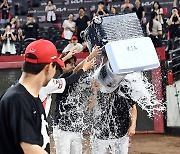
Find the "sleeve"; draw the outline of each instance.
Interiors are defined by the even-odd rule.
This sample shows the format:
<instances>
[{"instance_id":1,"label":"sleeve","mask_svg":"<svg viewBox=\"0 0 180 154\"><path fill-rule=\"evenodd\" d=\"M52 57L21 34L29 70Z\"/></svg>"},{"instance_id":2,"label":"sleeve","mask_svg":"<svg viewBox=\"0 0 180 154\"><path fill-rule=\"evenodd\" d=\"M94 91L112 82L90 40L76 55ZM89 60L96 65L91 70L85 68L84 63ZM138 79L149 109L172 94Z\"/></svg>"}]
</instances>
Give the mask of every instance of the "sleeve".
<instances>
[{"instance_id":1,"label":"sleeve","mask_svg":"<svg viewBox=\"0 0 180 154\"><path fill-rule=\"evenodd\" d=\"M82 44L78 43L77 46L77 53L81 52L83 49L83 48Z\"/></svg>"},{"instance_id":2,"label":"sleeve","mask_svg":"<svg viewBox=\"0 0 180 154\"><path fill-rule=\"evenodd\" d=\"M62 27L66 26L66 20L64 20Z\"/></svg>"},{"instance_id":3,"label":"sleeve","mask_svg":"<svg viewBox=\"0 0 180 154\"><path fill-rule=\"evenodd\" d=\"M10 101L10 114L11 112L10 119L10 129L11 127L13 137L16 144L20 144L22 142L30 143L31 144L35 144L39 145L39 137L40 135L38 131L37 131L36 117L37 111L32 109L31 105L29 103L32 103L30 102L29 102L28 97L26 100L21 94L17 97L18 96L11 98L14 99Z\"/></svg>"},{"instance_id":4,"label":"sleeve","mask_svg":"<svg viewBox=\"0 0 180 154\"><path fill-rule=\"evenodd\" d=\"M146 10L143 9L145 8L141 6L142 12Z\"/></svg>"},{"instance_id":5,"label":"sleeve","mask_svg":"<svg viewBox=\"0 0 180 154\"><path fill-rule=\"evenodd\" d=\"M70 45L69 44L64 48L63 52L68 52L70 49Z\"/></svg>"},{"instance_id":6,"label":"sleeve","mask_svg":"<svg viewBox=\"0 0 180 154\"><path fill-rule=\"evenodd\" d=\"M66 82L66 85L70 85L78 80L83 73L84 73L83 69L80 69L78 72L73 74L68 77L65 78Z\"/></svg>"},{"instance_id":7,"label":"sleeve","mask_svg":"<svg viewBox=\"0 0 180 154\"><path fill-rule=\"evenodd\" d=\"M55 11L56 9L56 5L53 5L54 9Z\"/></svg>"},{"instance_id":8,"label":"sleeve","mask_svg":"<svg viewBox=\"0 0 180 154\"><path fill-rule=\"evenodd\" d=\"M87 22L91 20L90 19L87 15L86 18Z\"/></svg>"},{"instance_id":9,"label":"sleeve","mask_svg":"<svg viewBox=\"0 0 180 154\"><path fill-rule=\"evenodd\" d=\"M150 35L149 26L149 22L146 26L146 30L148 35Z\"/></svg>"},{"instance_id":10,"label":"sleeve","mask_svg":"<svg viewBox=\"0 0 180 154\"><path fill-rule=\"evenodd\" d=\"M64 91L66 84L66 82L64 78L56 79L52 78L54 79L51 79L46 87L42 87L40 91L39 96L42 102L43 101L46 99L47 95L54 93L62 93Z\"/></svg>"},{"instance_id":11,"label":"sleeve","mask_svg":"<svg viewBox=\"0 0 180 154\"><path fill-rule=\"evenodd\" d=\"M161 15L163 15L163 10L164 9L160 8L159 13Z\"/></svg>"}]
</instances>

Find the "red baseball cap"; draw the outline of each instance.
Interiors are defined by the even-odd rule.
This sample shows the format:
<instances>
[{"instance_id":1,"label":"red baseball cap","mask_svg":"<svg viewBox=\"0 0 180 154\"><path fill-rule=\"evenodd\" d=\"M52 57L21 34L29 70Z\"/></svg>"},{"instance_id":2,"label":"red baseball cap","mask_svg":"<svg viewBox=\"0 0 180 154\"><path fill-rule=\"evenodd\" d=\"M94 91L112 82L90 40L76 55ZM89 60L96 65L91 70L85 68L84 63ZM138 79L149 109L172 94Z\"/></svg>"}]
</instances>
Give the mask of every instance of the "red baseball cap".
<instances>
[{"instance_id":1,"label":"red baseball cap","mask_svg":"<svg viewBox=\"0 0 180 154\"><path fill-rule=\"evenodd\" d=\"M76 36L72 36L71 40L78 40L78 37Z\"/></svg>"},{"instance_id":2,"label":"red baseball cap","mask_svg":"<svg viewBox=\"0 0 180 154\"><path fill-rule=\"evenodd\" d=\"M64 62L58 58L58 54L57 50L55 46L52 42L51 42L47 40L42 39L34 41L28 45L25 51L25 60L27 62L37 64L47 64L52 62L56 62L60 67L64 67ZM33 59L28 57L26 57L26 54L30 54L29 53L34 55L38 58L37 59Z\"/></svg>"}]
</instances>

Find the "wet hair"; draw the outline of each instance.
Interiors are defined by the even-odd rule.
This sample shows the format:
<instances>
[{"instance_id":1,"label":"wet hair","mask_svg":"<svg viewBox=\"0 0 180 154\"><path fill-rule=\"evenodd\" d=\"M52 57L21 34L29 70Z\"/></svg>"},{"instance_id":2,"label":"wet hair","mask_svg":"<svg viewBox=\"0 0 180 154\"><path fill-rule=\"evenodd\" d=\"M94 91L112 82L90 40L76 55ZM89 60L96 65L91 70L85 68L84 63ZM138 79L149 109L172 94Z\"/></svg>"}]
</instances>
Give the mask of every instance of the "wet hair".
<instances>
[{"instance_id":1,"label":"wet hair","mask_svg":"<svg viewBox=\"0 0 180 154\"><path fill-rule=\"evenodd\" d=\"M42 71L47 64L36 64L24 61L26 62L23 63L22 70L23 72L30 73L36 75ZM25 57L27 58L36 59L38 58L34 55L29 53L28 55L27 53ZM56 64L55 61L54 63L53 61L53 68Z\"/></svg>"},{"instance_id":2,"label":"wet hair","mask_svg":"<svg viewBox=\"0 0 180 154\"><path fill-rule=\"evenodd\" d=\"M85 8L83 7L79 7L79 9L77 10L79 10L83 9L85 12Z\"/></svg>"},{"instance_id":3,"label":"wet hair","mask_svg":"<svg viewBox=\"0 0 180 154\"><path fill-rule=\"evenodd\" d=\"M157 13L153 11L152 13L151 11L151 17L149 23L149 31L152 32L153 23L153 19L157 16Z\"/></svg>"},{"instance_id":4,"label":"wet hair","mask_svg":"<svg viewBox=\"0 0 180 154\"><path fill-rule=\"evenodd\" d=\"M76 63L77 59L76 56L72 55L72 57L71 58L66 60L64 63L65 65L71 63L71 59L73 59ZM69 53L67 52L63 53L62 53L60 58L62 59L64 57Z\"/></svg>"},{"instance_id":5,"label":"wet hair","mask_svg":"<svg viewBox=\"0 0 180 154\"><path fill-rule=\"evenodd\" d=\"M158 1L154 1L153 6L153 10L155 10L154 5L156 2L158 5L158 9L162 8L161 7L161 6Z\"/></svg>"}]
</instances>

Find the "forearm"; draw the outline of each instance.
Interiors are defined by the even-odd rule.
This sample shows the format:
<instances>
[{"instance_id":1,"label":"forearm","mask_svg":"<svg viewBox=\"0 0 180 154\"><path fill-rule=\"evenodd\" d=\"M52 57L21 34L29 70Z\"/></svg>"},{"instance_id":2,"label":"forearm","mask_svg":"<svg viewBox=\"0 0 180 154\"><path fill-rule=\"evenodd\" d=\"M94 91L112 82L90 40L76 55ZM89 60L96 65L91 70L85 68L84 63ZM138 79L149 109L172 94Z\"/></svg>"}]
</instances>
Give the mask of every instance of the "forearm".
<instances>
[{"instance_id":1,"label":"forearm","mask_svg":"<svg viewBox=\"0 0 180 154\"><path fill-rule=\"evenodd\" d=\"M38 145L35 145L23 142L20 144L22 148L24 153L27 154L49 154L43 149L41 149L43 148Z\"/></svg>"},{"instance_id":2,"label":"forearm","mask_svg":"<svg viewBox=\"0 0 180 154\"><path fill-rule=\"evenodd\" d=\"M173 7L177 7L177 0L174 0L173 3Z\"/></svg>"},{"instance_id":3,"label":"forearm","mask_svg":"<svg viewBox=\"0 0 180 154\"><path fill-rule=\"evenodd\" d=\"M131 126L136 127L137 115L137 109L135 104L134 104L130 112L131 114Z\"/></svg>"},{"instance_id":4,"label":"forearm","mask_svg":"<svg viewBox=\"0 0 180 154\"><path fill-rule=\"evenodd\" d=\"M11 37L13 41L16 41L16 37L11 33Z\"/></svg>"},{"instance_id":5,"label":"forearm","mask_svg":"<svg viewBox=\"0 0 180 154\"><path fill-rule=\"evenodd\" d=\"M143 11L142 14L142 18L146 17L145 16L145 11Z\"/></svg>"},{"instance_id":6,"label":"forearm","mask_svg":"<svg viewBox=\"0 0 180 154\"><path fill-rule=\"evenodd\" d=\"M66 85L69 85L77 81L84 72L83 69L80 69L77 73L73 73L73 74L66 78L65 79L66 81Z\"/></svg>"},{"instance_id":7,"label":"forearm","mask_svg":"<svg viewBox=\"0 0 180 154\"><path fill-rule=\"evenodd\" d=\"M2 40L5 40L6 38L6 33L7 35L6 31L1 37Z\"/></svg>"},{"instance_id":8,"label":"forearm","mask_svg":"<svg viewBox=\"0 0 180 154\"><path fill-rule=\"evenodd\" d=\"M73 73L77 73L80 69L82 69L84 61L85 60L82 61L74 68Z\"/></svg>"}]
</instances>

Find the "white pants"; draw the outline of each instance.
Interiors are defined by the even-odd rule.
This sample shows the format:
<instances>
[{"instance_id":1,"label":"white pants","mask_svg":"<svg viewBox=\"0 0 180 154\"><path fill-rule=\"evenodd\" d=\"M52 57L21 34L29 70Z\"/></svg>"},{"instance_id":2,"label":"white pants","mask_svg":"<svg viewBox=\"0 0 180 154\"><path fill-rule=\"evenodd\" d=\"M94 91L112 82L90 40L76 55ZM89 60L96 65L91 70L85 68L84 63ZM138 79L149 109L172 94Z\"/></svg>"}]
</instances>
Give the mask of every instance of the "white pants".
<instances>
[{"instance_id":1,"label":"white pants","mask_svg":"<svg viewBox=\"0 0 180 154\"><path fill-rule=\"evenodd\" d=\"M47 21L51 22L49 21L51 21L51 17L52 17L52 21L55 21L56 19L56 15L54 11L48 11L47 14Z\"/></svg>"},{"instance_id":2,"label":"white pants","mask_svg":"<svg viewBox=\"0 0 180 154\"><path fill-rule=\"evenodd\" d=\"M56 150L56 154L82 154L82 142L81 133L77 132L64 131L59 129L58 128L57 126L53 128L53 136L55 143Z\"/></svg>"},{"instance_id":3,"label":"white pants","mask_svg":"<svg viewBox=\"0 0 180 154\"><path fill-rule=\"evenodd\" d=\"M94 140L92 150L92 154L128 154L129 141L129 137L126 135L118 139L101 140L96 138Z\"/></svg>"}]
</instances>

